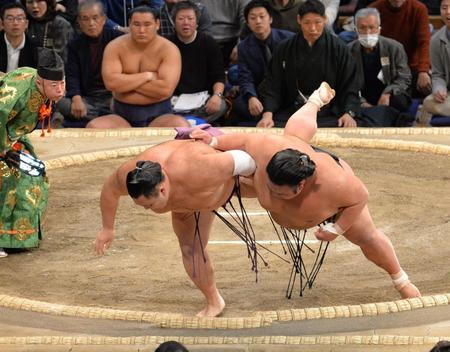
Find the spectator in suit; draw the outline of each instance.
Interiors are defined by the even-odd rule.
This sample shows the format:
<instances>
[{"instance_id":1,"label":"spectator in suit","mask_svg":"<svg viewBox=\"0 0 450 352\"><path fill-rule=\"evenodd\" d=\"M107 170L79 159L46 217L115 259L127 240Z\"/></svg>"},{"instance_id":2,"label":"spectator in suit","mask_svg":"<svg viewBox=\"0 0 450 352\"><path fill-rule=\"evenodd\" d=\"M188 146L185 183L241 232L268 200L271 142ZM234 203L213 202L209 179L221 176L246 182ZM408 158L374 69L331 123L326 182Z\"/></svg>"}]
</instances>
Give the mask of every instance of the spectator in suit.
<instances>
[{"instance_id":1,"label":"spectator in suit","mask_svg":"<svg viewBox=\"0 0 450 352\"><path fill-rule=\"evenodd\" d=\"M355 16L356 31L359 38L348 45L358 67L357 77L363 79L361 84L362 106L361 113L371 119L370 126L378 127L387 126L385 127L407 125L407 120L412 124L413 116L406 120L406 114L400 114L407 111L411 103L410 91L411 77L407 56L401 44L394 40L380 35L380 16L377 8L366 8L358 11Z\"/></svg>"},{"instance_id":2,"label":"spectator in suit","mask_svg":"<svg viewBox=\"0 0 450 352\"><path fill-rule=\"evenodd\" d=\"M431 92L431 78L429 74L430 68L430 34L428 14L426 6L418 0L377 0L368 6L377 8L380 13L381 21L384 25L381 29L381 35L394 39L403 44L408 57L408 63L412 73L412 94L413 98L422 98Z\"/></svg>"},{"instance_id":3,"label":"spectator in suit","mask_svg":"<svg viewBox=\"0 0 450 352\"><path fill-rule=\"evenodd\" d=\"M191 111L184 111L183 114L190 115L194 115L200 117L208 122L212 122L217 120L225 114L227 107L223 95L224 91L225 75L220 49L218 45L211 36L197 31L199 11L195 3L191 1L180 1L175 6L173 10L173 14L175 22L175 33L169 39L177 46L180 51L182 60L182 69L180 79L174 93L175 96L185 93L195 93L204 91L208 91L210 96L203 106L201 106Z\"/></svg>"},{"instance_id":4,"label":"spectator in suit","mask_svg":"<svg viewBox=\"0 0 450 352\"><path fill-rule=\"evenodd\" d=\"M167 38L174 34L175 30L175 23L172 12L174 5L178 3L181 0L165 0L165 3L161 7L159 11L160 26L159 33L162 36ZM200 33L205 33L211 36L212 26L211 19L209 15L208 11L204 5L200 3L195 3L198 8L198 24L197 31Z\"/></svg>"},{"instance_id":5,"label":"spectator in suit","mask_svg":"<svg viewBox=\"0 0 450 352\"><path fill-rule=\"evenodd\" d=\"M1 8L0 15L3 25L3 31L0 32L0 72L9 72L20 67L26 66L36 68L37 63L36 60L36 49L25 33L28 23L24 7L18 3L8 3Z\"/></svg>"},{"instance_id":6,"label":"spectator in suit","mask_svg":"<svg viewBox=\"0 0 450 352\"><path fill-rule=\"evenodd\" d=\"M263 111L263 104L262 99L258 90L265 77L272 55L279 43L283 40L294 36L294 32L271 28L273 8L267 0L253 0L244 8L244 13L247 25L252 33L239 43L238 50L238 71L239 95L233 100L233 115L240 121L255 121L259 120Z\"/></svg>"},{"instance_id":7,"label":"spectator in suit","mask_svg":"<svg viewBox=\"0 0 450 352\"><path fill-rule=\"evenodd\" d=\"M103 54L105 48L108 43L123 33L113 29L104 28L106 20L103 4L98 0L84 0L78 11L78 18L81 34L68 44L68 61L66 65L66 84L67 90L66 97L61 100L58 105L59 112L64 116L65 123L71 126L83 127L91 120L99 116L111 114L111 92L106 89L101 74Z\"/></svg>"},{"instance_id":8,"label":"spectator in suit","mask_svg":"<svg viewBox=\"0 0 450 352\"><path fill-rule=\"evenodd\" d=\"M449 121L445 124L450 126L450 99L449 95L450 87L450 0L442 0L440 5L441 17L445 25L437 32L432 36L430 53L431 51L432 77L432 94L426 97L423 104L423 107L425 111L432 115L446 116Z\"/></svg>"}]
</instances>

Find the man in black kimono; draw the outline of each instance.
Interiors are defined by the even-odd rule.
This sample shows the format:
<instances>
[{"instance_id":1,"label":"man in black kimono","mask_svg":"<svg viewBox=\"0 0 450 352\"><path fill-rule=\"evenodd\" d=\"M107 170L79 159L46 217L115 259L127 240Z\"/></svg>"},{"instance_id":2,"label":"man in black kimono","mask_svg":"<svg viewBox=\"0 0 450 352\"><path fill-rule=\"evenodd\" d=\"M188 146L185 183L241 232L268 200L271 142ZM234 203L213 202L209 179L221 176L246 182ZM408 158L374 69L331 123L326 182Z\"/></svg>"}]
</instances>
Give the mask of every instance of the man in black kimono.
<instances>
[{"instance_id":1,"label":"man in black kimono","mask_svg":"<svg viewBox=\"0 0 450 352\"><path fill-rule=\"evenodd\" d=\"M357 69L348 49L340 40L325 29L326 25L325 9L323 4L317 0L308 0L299 7L297 19L301 30L296 36L280 44L274 54L272 62L266 78L263 100L264 110L262 118L258 123L257 127L283 127L289 117L303 105L314 90L322 81L326 81L336 92L336 97L331 103L323 107L318 115L317 122L319 127L354 127L365 124L358 118L360 81L356 79Z\"/></svg>"}]
</instances>

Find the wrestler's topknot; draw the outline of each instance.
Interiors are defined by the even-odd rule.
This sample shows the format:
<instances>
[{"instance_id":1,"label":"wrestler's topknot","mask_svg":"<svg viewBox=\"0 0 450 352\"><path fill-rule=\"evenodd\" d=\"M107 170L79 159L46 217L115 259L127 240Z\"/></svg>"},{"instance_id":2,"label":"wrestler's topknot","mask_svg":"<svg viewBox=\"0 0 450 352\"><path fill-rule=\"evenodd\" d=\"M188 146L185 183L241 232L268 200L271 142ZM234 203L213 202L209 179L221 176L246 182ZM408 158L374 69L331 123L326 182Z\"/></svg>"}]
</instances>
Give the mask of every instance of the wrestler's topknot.
<instances>
[{"instance_id":1,"label":"wrestler's topknot","mask_svg":"<svg viewBox=\"0 0 450 352\"><path fill-rule=\"evenodd\" d=\"M138 198L142 195L148 197L156 196L156 186L164 180L164 175L160 164L150 161L138 161L136 164L136 168L128 173L126 182L129 195L133 198Z\"/></svg>"},{"instance_id":2,"label":"wrestler's topknot","mask_svg":"<svg viewBox=\"0 0 450 352\"><path fill-rule=\"evenodd\" d=\"M315 164L308 155L297 150L291 149L289 148L276 153L269 162L266 169L270 180L275 184L281 186L286 185L296 187L303 180L312 175L315 170Z\"/></svg>"}]
</instances>

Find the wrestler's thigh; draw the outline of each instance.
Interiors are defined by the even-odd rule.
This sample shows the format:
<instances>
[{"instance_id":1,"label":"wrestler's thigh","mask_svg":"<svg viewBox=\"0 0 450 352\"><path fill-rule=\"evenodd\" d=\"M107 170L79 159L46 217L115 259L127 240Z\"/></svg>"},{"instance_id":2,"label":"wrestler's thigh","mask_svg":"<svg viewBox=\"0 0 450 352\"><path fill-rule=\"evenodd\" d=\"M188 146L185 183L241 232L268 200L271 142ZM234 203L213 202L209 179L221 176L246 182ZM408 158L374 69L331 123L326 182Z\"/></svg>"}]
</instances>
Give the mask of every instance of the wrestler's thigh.
<instances>
[{"instance_id":1,"label":"wrestler's thigh","mask_svg":"<svg viewBox=\"0 0 450 352\"><path fill-rule=\"evenodd\" d=\"M211 229L213 221L215 217L214 213L210 211L204 211L196 214L200 215L196 218L195 212L172 212L172 225L175 232L178 238L180 245L187 244L192 244L195 236L196 230L198 228L202 240L205 240L204 246L206 245Z\"/></svg>"},{"instance_id":2,"label":"wrestler's thigh","mask_svg":"<svg viewBox=\"0 0 450 352\"><path fill-rule=\"evenodd\" d=\"M373 239L377 236L377 230L375 225L370 214L367 204L358 217L352 225L344 234L347 239L353 243L358 244L371 241Z\"/></svg>"}]
</instances>

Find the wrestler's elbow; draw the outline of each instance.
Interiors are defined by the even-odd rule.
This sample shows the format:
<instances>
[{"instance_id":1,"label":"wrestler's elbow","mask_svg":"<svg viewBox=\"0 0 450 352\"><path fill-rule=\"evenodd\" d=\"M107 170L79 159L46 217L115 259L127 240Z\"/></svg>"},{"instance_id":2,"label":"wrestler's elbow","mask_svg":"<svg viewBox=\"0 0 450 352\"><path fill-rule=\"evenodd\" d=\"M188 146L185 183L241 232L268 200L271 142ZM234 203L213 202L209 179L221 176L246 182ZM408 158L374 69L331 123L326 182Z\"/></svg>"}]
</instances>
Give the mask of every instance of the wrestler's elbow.
<instances>
[{"instance_id":1,"label":"wrestler's elbow","mask_svg":"<svg viewBox=\"0 0 450 352\"><path fill-rule=\"evenodd\" d=\"M116 91L117 85L115 81L109 77L106 77L104 74L103 76L104 84L106 89L110 91Z\"/></svg>"},{"instance_id":2,"label":"wrestler's elbow","mask_svg":"<svg viewBox=\"0 0 450 352\"><path fill-rule=\"evenodd\" d=\"M123 84L120 84L119 80L111 79L104 79L104 84L106 89L112 92L120 93L124 93L128 91L124 85Z\"/></svg>"},{"instance_id":3,"label":"wrestler's elbow","mask_svg":"<svg viewBox=\"0 0 450 352\"><path fill-rule=\"evenodd\" d=\"M164 85L157 91L157 95L159 95L158 99L163 100L170 98L173 94L176 87L176 85Z\"/></svg>"}]
</instances>

